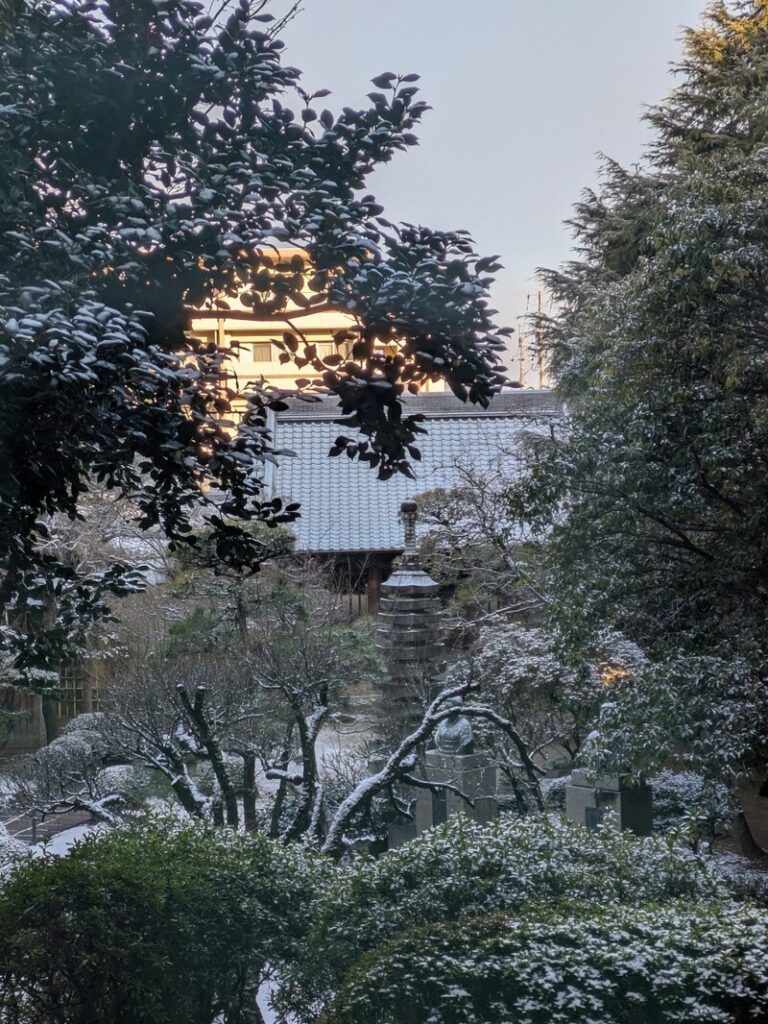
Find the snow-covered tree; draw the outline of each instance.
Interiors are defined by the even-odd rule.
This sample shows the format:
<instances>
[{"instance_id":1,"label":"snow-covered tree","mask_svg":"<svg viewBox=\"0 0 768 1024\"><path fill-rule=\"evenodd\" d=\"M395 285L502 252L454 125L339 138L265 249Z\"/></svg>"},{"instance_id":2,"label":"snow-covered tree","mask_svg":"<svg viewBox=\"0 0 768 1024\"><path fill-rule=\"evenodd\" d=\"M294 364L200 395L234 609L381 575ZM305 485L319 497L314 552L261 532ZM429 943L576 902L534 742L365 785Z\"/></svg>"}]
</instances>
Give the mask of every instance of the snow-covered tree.
<instances>
[{"instance_id":1,"label":"snow-covered tree","mask_svg":"<svg viewBox=\"0 0 768 1024\"><path fill-rule=\"evenodd\" d=\"M43 817L71 811L86 811L98 820L113 824L124 798L121 793L103 773L105 762L116 753L116 747L110 747L102 715L90 713L79 716L67 725L61 735L37 752L15 760L7 774L16 807Z\"/></svg>"},{"instance_id":2,"label":"snow-covered tree","mask_svg":"<svg viewBox=\"0 0 768 1024\"><path fill-rule=\"evenodd\" d=\"M601 188L584 196L573 219L578 259L544 276L557 302L558 314L542 323L558 384L568 399L573 431L559 445L547 471L536 474L529 498L564 515L553 531L553 589L561 622L577 645L598 625L610 623L642 646L657 666L633 692L647 712L634 714L632 693L617 704L617 715L628 713L650 748L665 723L678 739L699 733L723 742L720 763L739 770L751 755L765 757L766 613L768 606L768 450L765 275L768 262L768 175L765 110L768 94L763 68L768 55L768 4L763 0L711 4L700 27L688 31L676 90L647 116L655 132L645 165L630 171L606 161ZM653 680L664 713L657 716L648 686Z\"/></svg>"},{"instance_id":3,"label":"snow-covered tree","mask_svg":"<svg viewBox=\"0 0 768 1024\"><path fill-rule=\"evenodd\" d=\"M111 741L126 759L135 758L166 778L186 811L196 817L263 830L290 843L321 824L324 803L319 748L319 733L344 709L351 687L378 677L382 669L367 629L338 622L332 595L318 587L306 589L300 596L277 578L265 579L265 599L244 637L233 625L210 632L205 638L187 638L186 649L177 642L118 666L105 700L104 727ZM268 793L259 793L256 782L258 770L267 779ZM204 768L210 786L200 786L200 770ZM200 629L206 624L192 617L190 627Z\"/></svg>"},{"instance_id":4,"label":"snow-covered tree","mask_svg":"<svg viewBox=\"0 0 768 1024\"><path fill-rule=\"evenodd\" d=\"M420 525L427 528L420 538L419 557L433 578L452 591L450 610L468 629L482 621L492 602L494 614L506 618L515 615L530 620L541 615L547 605L544 547L548 530L527 521L525 507L520 503L519 486L558 436L557 423L548 422L549 432L545 434L534 427L514 446L499 446L487 468L471 466L458 454L454 461L456 487L425 492L418 499Z\"/></svg>"},{"instance_id":5,"label":"snow-covered tree","mask_svg":"<svg viewBox=\"0 0 768 1024\"><path fill-rule=\"evenodd\" d=\"M481 688L484 702L496 711L512 728L504 730L480 723L483 746L491 754L512 790L518 811L544 808L542 784L547 769L556 763L561 769L571 767L596 719L601 704L606 698L606 689L600 674L599 657L569 661L558 648L557 636L544 627L527 627L518 623L498 622L481 628L476 641L461 661L451 669L451 678L472 678Z\"/></svg>"},{"instance_id":6,"label":"snow-covered tree","mask_svg":"<svg viewBox=\"0 0 768 1024\"><path fill-rule=\"evenodd\" d=\"M21 671L47 667L68 643L71 621L102 614L110 596L131 586L131 568L118 559L105 571L84 576L41 547L47 514L76 515L81 496L93 483L134 500L141 528L157 526L176 544L185 541L197 516L205 518L222 562L251 568L260 562L261 544L232 521L287 522L298 510L262 496L263 462L274 457L266 416L281 403L277 392L255 384L239 395L221 383L227 355L187 334L189 306L219 305L236 296L255 317L274 320L277 342L299 353L311 378L337 396L344 424L361 429L363 441L339 438L335 449L366 460L383 476L408 471L419 419L401 414L400 394L441 376L461 398L484 404L501 385L504 333L494 327L487 294L495 259L478 259L467 234L388 224L364 185L375 168L418 141L413 133L427 106L416 98L415 75L379 74L367 108L323 109L325 92L303 89L298 70L284 64L260 3L226 2L214 18L196 0L76 0L11 0L0 11L0 595L6 614L0 638ZM352 313L356 325L339 340L340 354L323 358L301 339L301 316L330 306ZM308 254L281 264L282 243L298 246ZM233 431L229 415L236 397L246 412ZM397 355L379 356L380 339L396 346ZM53 606L55 619L28 620Z\"/></svg>"}]
</instances>

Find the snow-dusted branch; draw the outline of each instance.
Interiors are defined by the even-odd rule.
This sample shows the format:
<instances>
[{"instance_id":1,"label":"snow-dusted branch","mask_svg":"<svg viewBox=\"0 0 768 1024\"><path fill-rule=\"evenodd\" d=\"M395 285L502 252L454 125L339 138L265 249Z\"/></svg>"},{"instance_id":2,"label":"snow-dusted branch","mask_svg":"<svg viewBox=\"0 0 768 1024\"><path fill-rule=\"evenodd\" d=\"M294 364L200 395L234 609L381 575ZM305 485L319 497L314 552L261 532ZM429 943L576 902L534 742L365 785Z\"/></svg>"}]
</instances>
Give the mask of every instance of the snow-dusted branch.
<instances>
[{"instance_id":1,"label":"snow-dusted branch","mask_svg":"<svg viewBox=\"0 0 768 1024\"><path fill-rule=\"evenodd\" d=\"M102 798L93 800L85 798L81 795L73 795L67 798L60 799L50 804L37 806L30 809L29 813L39 815L42 820L50 816L80 811L87 813L97 820L113 827L119 823L119 818L108 809L112 807L117 807L125 803L125 798L119 794L111 794Z\"/></svg>"},{"instance_id":2,"label":"snow-dusted branch","mask_svg":"<svg viewBox=\"0 0 768 1024\"><path fill-rule=\"evenodd\" d=\"M479 684L469 680L442 691L430 704L418 726L405 738L388 758L381 770L360 783L338 808L330 825L324 842L321 848L322 852L337 858L341 856L345 847L345 833L353 816L378 794L412 771L415 764L416 750L430 737L440 721L454 711L450 703L455 697L463 698L469 693L479 689Z\"/></svg>"},{"instance_id":3,"label":"snow-dusted branch","mask_svg":"<svg viewBox=\"0 0 768 1024\"><path fill-rule=\"evenodd\" d=\"M470 706L464 708L462 712L466 717L473 717L485 720L492 724L510 739L518 752L522 765L532 784L532 791L536 802L540 810L544 810L544 804L538 784L538 779L546 774L545 770L535 763L532 759L531 754L526 743L511 721L497 713L492 708L480 706Z\"/></svg>"},{"instance_id":4,"label":"snow-dusted branch","mask_svg":"<svg viewBox=\"0 0 768 1024\"><path fill-rule=\"evenodd\" d=\"M459 788L450 783L428 780L409 774L404 774L400 776L400 781L412 787L425 789L435 793L446 791L453 793L466 802L470 807L474 808L475 804L473 800Z\"/></svg>"}]
</instances>

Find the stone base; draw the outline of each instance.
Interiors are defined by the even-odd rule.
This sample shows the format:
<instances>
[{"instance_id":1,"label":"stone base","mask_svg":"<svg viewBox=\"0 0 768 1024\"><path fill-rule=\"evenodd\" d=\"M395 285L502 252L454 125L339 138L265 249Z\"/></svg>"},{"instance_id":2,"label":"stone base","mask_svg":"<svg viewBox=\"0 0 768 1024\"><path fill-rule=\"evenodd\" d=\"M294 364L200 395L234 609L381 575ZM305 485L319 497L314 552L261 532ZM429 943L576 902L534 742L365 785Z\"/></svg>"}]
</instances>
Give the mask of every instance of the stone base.
<instances>
[{"instance_id":1,"label":"stone base","mask_svg":"<svg viewBox=\"0 0 768 1024\"><path fill-rule=\"evenodd\" d=\"M453 813L464 813L476 820L487 821L499 813L496 803L497 777L496 767L490 764L486 756L479 753L460 755L447 754L436 750L431 750L426 752L427 781L452 784L476 804L474 810L457 794L445 790L447 816Z\"/></svg>"},{"instance_id":2,"label":"stone base","mask_svg":"<svg viewBox=\"0 0 768 1024\"><path fill-rule=\"evenodd\" d=\"M498 804L496 798L496 767L489 764L484 754L453 755L431 750L426 753L426 780L430 782L448 783L467 795L474 803L474 808L457 794L447 790L434 791L418 788L411 789L413 799L412 820L390 824L388 829L389 849L396 848L430 828L443 823L452 815L461 814L480 823L487 823L498 816Z\"/></svg>"},{"instance_id":3,"label":"stone base","mask_svg":"<svg viewBox=\"0 0 768 1024\"><path fill-rule=\"evenodd\" d=\"M645 784L632 784L628 776L606 776L600 777L587 784L585 771L577 770L572 775L572 783L566 787L566 816L576 823L587 827L596 828L604 819L619 831L628 830L638 835L647 836L652 833L652 791L650 786Z\"/></svg>"}]
</instances>

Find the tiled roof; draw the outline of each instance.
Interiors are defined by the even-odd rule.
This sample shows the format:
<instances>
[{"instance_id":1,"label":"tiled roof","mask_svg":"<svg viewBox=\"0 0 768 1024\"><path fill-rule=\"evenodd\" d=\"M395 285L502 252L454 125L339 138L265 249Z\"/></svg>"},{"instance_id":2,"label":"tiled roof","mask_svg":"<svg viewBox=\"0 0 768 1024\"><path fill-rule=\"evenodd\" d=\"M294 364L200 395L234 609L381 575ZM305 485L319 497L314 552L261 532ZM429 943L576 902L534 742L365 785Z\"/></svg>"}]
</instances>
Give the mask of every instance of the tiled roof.
<instances>
[{"instance_id":1,"label":"tiled roof","mask_svg":"<svg viewBox=\"0 0 768 1024\"><path fill-rule=\"evenodd\" d=\"M562 410L552 392L523 390L498 395L487 411L463 403L450 394L427 394L406 399L406 412L424 412L428 434L419 436L417 443L423 458L414 464L415 481L398 475L385 481L378 480L374 469L344 456L328 458L329 449L340 433L351 434L333 421L339 416L336 400L325 399L313 405L291 400L289 410L278 414L275 430L277 447L295 452L295 457L281 456L272 481L273 494L301 503L302 516L292 527L297 537L297 550L312 552L401 551L402 531L398 515L401 502L429 490L454 487L457 481L456 460L477 470L490 469L499 456L499 449L511 450L518 444L523 431L540 431Z\"/></svg>"}]
</instances>

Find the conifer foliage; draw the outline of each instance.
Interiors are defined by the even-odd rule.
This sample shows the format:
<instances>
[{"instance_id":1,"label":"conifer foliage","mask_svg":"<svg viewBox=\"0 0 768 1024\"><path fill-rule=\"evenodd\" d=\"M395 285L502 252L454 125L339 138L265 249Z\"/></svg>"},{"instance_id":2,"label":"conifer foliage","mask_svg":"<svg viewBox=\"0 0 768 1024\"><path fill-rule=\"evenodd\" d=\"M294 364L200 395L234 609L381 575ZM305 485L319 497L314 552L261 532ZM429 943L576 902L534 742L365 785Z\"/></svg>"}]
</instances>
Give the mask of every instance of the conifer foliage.
<instances>
[{"instance_id":1,"label":"conifer foliage","mask_svg":"<svg viewBox=\"0 0 768 1024\"><path fill-rule=\"evenodd\" d=\"M688 31L677 86L666 101L647 115L655 133L645 166L631 171L606 161L601 188L584 196L573 221L579 259L545 277L561 307L558 315L544 323L555 372L573 413L573 436L555 455L556 473L546 476L546 499L551 500L556 479L565 514L554 534L555 587L572 637L584 636L597 622L611 621L657 658L694 654L715 659L721 684L735 653L748 661L737 661L738 678L750 679L733 711L738 720L763 718L766 704L764 665L768 606L768 393L766 272L768 261L768 2L712 3L699 27ZM710 735L729 733L719 713L677 731L684 742L702 728ZM677 688L678 710L696 704ZM700 693L697 670L690 672L691 696Z\"/></svg>"}]
</instances>

